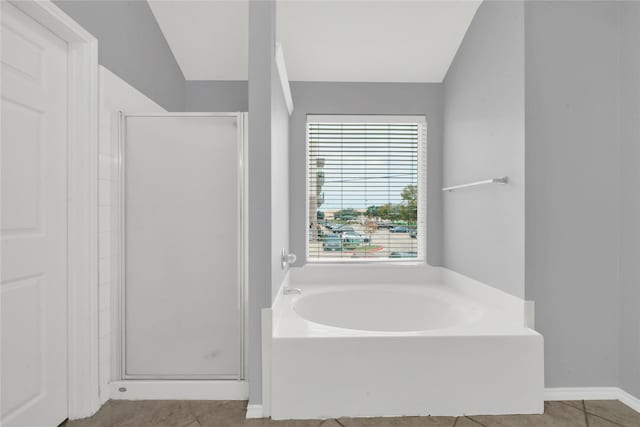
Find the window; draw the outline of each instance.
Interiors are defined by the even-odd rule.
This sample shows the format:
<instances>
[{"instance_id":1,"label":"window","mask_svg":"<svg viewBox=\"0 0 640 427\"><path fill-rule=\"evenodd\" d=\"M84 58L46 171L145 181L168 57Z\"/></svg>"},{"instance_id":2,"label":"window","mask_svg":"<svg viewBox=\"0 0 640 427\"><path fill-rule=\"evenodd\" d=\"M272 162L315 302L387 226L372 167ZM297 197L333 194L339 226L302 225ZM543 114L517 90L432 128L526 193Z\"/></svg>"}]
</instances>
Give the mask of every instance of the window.
<instances>
[{"instance_id":1,"label":"window","mask_svg":"<svg viewBox=\"0 0 640 427\"><path fill-rule=\"evenodd\" d=\"M311 116L307 116L308 171L307 199L309 232L307 258L309 262L392 260L424 260L425 240L426 148L426 122L423 116Z\"/></svg>"}]
</instances>

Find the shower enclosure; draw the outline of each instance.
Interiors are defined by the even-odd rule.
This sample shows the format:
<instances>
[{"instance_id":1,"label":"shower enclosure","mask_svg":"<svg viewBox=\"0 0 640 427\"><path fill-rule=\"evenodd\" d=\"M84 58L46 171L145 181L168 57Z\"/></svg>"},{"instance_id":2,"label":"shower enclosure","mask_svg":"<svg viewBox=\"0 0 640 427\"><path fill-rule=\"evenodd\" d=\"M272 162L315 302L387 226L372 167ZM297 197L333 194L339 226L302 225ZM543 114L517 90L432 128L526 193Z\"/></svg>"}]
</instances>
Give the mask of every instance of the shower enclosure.
<instances>
[{"instance_id":1,"label":"shower enclosure","mask_svg":"<svg viewBox=\"0 0 640 427\"><path fill-rule=\"evenodd\" d=\"M194 379L243 380L244 286L244 177L243 166L246 113L168 114L161 115L120 115L120 292L119 299L120 345L120 377L125 380L148 379Z\"/></svg>"}]
</instances>

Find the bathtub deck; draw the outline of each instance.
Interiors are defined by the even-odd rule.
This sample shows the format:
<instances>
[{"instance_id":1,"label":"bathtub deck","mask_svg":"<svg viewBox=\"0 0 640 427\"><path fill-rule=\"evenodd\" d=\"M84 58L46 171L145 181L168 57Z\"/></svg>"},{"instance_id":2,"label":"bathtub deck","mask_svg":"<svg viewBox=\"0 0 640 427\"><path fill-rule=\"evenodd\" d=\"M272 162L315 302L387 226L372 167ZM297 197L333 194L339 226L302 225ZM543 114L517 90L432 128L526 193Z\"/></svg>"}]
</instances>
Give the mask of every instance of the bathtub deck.
<instances>
[{"instance_id":1,"label":"bathtub deck","mask_svg":"<svg viewBox=\"0 0 640 427\"><path fill-rule=\"evenodd\" d=\"M505 296L492 289L485 289L480 297L474 285L462 288L436 282L419 285L347 284L335 287L324 285L293 285L302 289L302 295L288 295L277 299L272 310L273 327L269 347L270 374L268 380L270 416L278 420L379 416L451 416L483 414L501 415L512 414L541 414L543 410L544 367L543 336L524 325L523 300ZM430 296L439 302L468 307L463 313L481 313L471 321L453 322L450 327L415 330L374 330L352 329L316 322L303 317L295 309L297 301L325 294L344 294L348 303L341 307L328 306L329 316L336 308L348 322L349 316L370 318L358 312L357 292L381 291ZM381 320L393 323L399 313L379 308Z\"/></svg>"},{"instance_id":2,"label":"bathtub deck","mask_svg":"<svg viewBox=\"0 0 640 427\"><path fill-rule=\"evenodd\" d=\"M455 416L465 414L537 414L543 413L543 348L542 337L533 331L522 330L518 335L383 337L274 338L271 343L271 416L275 419L303 419L332 418L338 416L358 417L375 416Z\"/></svg>"}]
</instances>

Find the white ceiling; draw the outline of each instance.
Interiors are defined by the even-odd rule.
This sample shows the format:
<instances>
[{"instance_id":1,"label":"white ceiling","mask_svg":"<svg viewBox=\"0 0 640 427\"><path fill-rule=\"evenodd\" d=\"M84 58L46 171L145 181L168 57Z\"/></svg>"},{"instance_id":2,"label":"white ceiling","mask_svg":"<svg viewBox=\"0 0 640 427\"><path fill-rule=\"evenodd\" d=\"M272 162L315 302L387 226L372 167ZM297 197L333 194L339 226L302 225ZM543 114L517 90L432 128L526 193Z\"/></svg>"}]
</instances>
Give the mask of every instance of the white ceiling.
<instances>
[{"instance_id":1,"label":"white ceiling","mask_svg":"<svg viewBox=\"0 0 640 427\"><path fill-rule=\"evenodd\" d=\"M436 82L442 82L481 0L277 0L277 39L282 43L289 78L293 81ZM248 0L171 1L161 0L148 0L153 12L187 80L247 80L248 48Z\"/></svg>"},{"instance_id":2,"label":"white ceiling","mask_svg":"<svg viewBox=\"0 0 640 427\"><path fill-rule=\"evenodd\" d=\"M282 44L290 80L311 81L424 82L442 82L480 2L474 1L279 1L278 6L277 37Z\"/></svg>"},{"instance_id":3,"label":"white ceiling","mask_svg":"<svg viewBox=\"0 0 640 427\"><path fill-rule=\"evenodd\" d=\"M197 0L148 0L149 5L184 75L187 80L246 80L248 76L248 0L211 0L207 1Z\"/></svg>"}]
</instances>

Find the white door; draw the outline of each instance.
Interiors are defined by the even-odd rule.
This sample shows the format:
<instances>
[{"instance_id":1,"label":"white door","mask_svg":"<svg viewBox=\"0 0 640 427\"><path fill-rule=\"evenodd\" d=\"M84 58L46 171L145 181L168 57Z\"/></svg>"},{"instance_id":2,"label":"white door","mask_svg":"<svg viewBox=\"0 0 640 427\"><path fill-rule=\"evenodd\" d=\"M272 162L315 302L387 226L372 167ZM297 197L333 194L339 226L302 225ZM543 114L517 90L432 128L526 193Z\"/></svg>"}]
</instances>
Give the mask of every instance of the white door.
<instances>
[{"instance_id":1,"label":"white door","mask_svg":"<svg viewBox=\"0 0 640 427\"><path fill-rule=\"evenodd\" d=\"M3 427L16 426L45 427L59 425L67 416L67 186L66 182L67 134L67 44L9 3L2 1L1 18L1 223L2 246L1 265L1 423Z\"/></svg>"}]
</instances>

